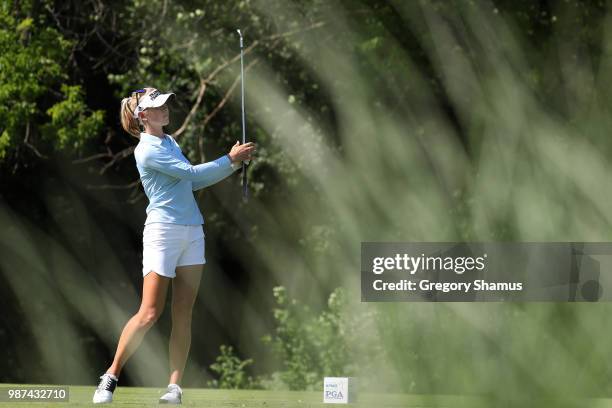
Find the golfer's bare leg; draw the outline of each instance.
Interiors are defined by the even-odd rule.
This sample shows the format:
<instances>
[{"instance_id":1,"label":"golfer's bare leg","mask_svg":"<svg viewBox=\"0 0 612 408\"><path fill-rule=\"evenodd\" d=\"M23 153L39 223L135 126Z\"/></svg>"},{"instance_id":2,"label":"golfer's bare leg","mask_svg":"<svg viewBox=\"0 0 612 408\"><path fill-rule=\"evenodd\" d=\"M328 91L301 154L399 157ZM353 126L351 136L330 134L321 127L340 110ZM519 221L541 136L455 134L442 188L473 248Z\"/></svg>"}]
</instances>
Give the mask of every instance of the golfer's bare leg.
<instances>
[{"instance_id":1,"label":"golfer's bare leg","mask_svg":"<svg viewBox=\"0 0 612 408\"><path fill-rule=\"evenodd\" d=\"M191 327L193 306L198 292L204 264L198 265L180 266L176 268L176 276L172 283L172 328L170 338L169 350L170 364L170 378L169 383L180 384L183 376L191 341Z\"/></svg>"},{"instance_id":2,"label":"golfer's bare leg","mask_svg":"<svg viewBox=\"0 0 612 408\"><path fill-rule=\"evenodd\" d=\"M163 311L170 278L163 277L152 271L145 276L143 282L143 291L142 302L139 310L126 324L120 337L118 345L112 365L108 368L107 372L118 376L126 361L136 350L140 344L145 334L153 325L157 320Z\"/></svg>"}]
</instances>

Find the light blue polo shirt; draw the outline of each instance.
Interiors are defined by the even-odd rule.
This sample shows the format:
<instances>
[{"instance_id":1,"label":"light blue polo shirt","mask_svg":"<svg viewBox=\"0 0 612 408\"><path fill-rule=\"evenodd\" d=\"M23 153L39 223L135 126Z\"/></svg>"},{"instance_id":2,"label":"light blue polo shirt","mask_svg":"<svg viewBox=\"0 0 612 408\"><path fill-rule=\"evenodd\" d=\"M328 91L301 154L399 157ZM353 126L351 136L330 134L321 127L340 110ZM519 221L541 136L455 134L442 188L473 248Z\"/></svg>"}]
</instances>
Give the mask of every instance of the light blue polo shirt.
<instances>
[{"instance_id":1,"label":"light blue polo shirt","mask_svg":"<svg viewBox=\"0 0 612 408\"><path fill-rule=\"evenodd\" d=\"M174 138L167 134L162 138L144 132L140 134L140 140L134 151L136 164L145 193L150 201L146 209L147 217L144 225L156 222L189 225L200 225L205 222L192 192L216 183L231 175L236 169L241 167L240 163L232 164L227 154L215 160L194 166L186 159Z\"/></svg>"}]
</instances>

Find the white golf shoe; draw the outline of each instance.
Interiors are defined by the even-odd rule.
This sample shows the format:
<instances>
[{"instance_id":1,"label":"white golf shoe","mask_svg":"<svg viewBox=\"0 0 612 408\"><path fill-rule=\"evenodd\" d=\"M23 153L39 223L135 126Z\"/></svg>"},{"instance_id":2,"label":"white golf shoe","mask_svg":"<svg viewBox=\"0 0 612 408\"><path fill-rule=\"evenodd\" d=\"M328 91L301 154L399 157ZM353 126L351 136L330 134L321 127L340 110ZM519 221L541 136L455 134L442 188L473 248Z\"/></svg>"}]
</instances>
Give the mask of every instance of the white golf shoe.
<instances>
[{"instance_id":1,"label":"white golf shoe","mask_svg":"<svg viewBox=\"0 0 612 408\"><path fill-rule=\"evenodd\" d=\"M93 403L108 403L112 402L113 394L116 387L118 381L118 377L108 373L106 373L100 377L100 381L96 390L93 397Z\"/></svg>"},{"instance_id":2,"label":"white golf shoe","mask_svg":"<svg viewBox=\"0 0 612 408\"><path fill-rule=\"evenodd\" d=\"M159 402L161 404L181 404L182 392L181 387L177 384L168 384L168 388L166 393L160 397Z\"/></svg>"}]
</instances>

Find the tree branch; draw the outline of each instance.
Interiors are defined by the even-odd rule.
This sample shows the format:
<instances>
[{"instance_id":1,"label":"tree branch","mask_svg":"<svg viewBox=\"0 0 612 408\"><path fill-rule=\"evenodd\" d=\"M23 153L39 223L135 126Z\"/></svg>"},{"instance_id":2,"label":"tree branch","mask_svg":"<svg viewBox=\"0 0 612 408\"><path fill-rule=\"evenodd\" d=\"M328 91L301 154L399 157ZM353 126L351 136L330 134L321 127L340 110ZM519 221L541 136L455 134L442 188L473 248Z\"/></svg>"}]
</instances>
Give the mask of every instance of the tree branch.
<instances>
[{"instance_id":1,"label":"tree branch","mask_svg":"<svg viewBox=\"0 0 612 408\"><path fill-rule=\"evenodd\" d=\"M119 161L127 157L131 154L132 154L135 148L135 146L129 146L114 155L111 161L110 161L105 165L102 168L99 173L101 175L105 173L108 168L109 168Z\"/></svg>"},{"instance_id":2,"label":"tree branch","mask_svg":"<svg viewBox=\"0 0 612 408\"><path fill-rule=\"evenodd\" d=\"M270 36L263 39L262 41L273 40L286 37L308 31L324 26L328 23L326 22L322 22L322 21L313 24L307 27L303 28L276 34Z\"/></svg>"},{"instance_id":3,"label":"tree branch","mask_svg":"<svg viewBox=\"0 0 612 408\"><path fill-rule=\"evenodd\" d=\"M128 189L137 186L140 184L140 178L128 184L116 185L107 185L109 184L101 185L89 185L91 184L86 185L86 188L92 190L107 190Z\"/></svg>"},{"instance_id":4,"label":"tree branch","mask_svg":"<svg viewBox=\"0 0 612 408\"><path fill-rule=\"evenodd\" d=\"M240 52L234 56L234 57L218 66L205 78L200 80L200 86L196 100L187 116L177 131L176 131L171 135L176 139L184 132L200 106L205 92L209 83L211 83L218 74L229 66L240 59ZM289 36L319 28L327 24L326 22L317 22L305 28L290 31L273 35L260 40L256 40L243 51L244 55L248 54L262 42L266 42L272 40L275 44L280 38L285 38ZM217 112L219 110L215 108L214 114L208 116L205 120L205 125ZM224 105L226 103L222 101Z\"/></svg>"},{"instance_id":5,"label":"tree branch","mask_svg":"<svg viewBox=\"0 0 612 408\"><path fill-rule=\"evenodd\" d=\"M73 164L80 164L84 163L98 159L103 158L113 157L113 155L114 154L106 152L108 153L101 153L92 155L85 158L77 159L72 161Z\"/></svg>"},{"instance_id":6,"label":"tree branch","mask_svg":"<svg viewBox=\"0 0 612 408\"><path fill-rule=\"evenodd\" d=\"M226 93L223 98L211 112L211 113L206 116L202 125L206 126L211 119L215 116L226 103L229 98L238 84L241 75L238 75L231 86ZM257 63L259 59L257 58L248 64L245 70L247 73L251 67Z\"/></svg>"},{"instance_id":7,"label":"tree branch","mask_svg":"<svg viewBox=\"0 0 612 408\"><path fill-rule=\"evenodd\" d=\"M114 132L109 129L106 137L104 143L106 145L107 153L100 153L92 155L84 158L76 159L71 162L74 164L80 164L84 163L101 158L108 158L106 157L112 158L114 155L111 150L109 146L108 146L113 136Z\"/></svg>"},{"instance_id":8,"label":"tree branch","mask_svg":"<svg viewBox=\"0 0 612 408\"><path fill-rule=\"evenodd\" d=\"M238 55L233 58L220 65L211 73L205 78L200 80L200 88L198 92L198 96L196 100L189 113L178 130L171 135L177 139L186 129L189 123L197 111L203 99L204 94L208 85L222 70L226 68L232 63L236 61L240 58L240 54L236 54ZM244 54L249 52L259 43L256 40L252 45L245 49Z\"/></svg>"},{"instance_id":9,"label":"tree branch","mask_svg":"<svg viewBox=\"0 0 612 408\"><path fill-rule=\"evenodd\" d=\"M40 158L44 159L48 159L48 157L40 152L36 147L29 142L30 130L30 123L29 120L26 124L26 129L25 133L24 144L29 148Z\"/></svg>"},{"instance_id":10,"label":"tree branch","mask_svg":"<svg viewBox=\"0 0 612 408\"><path fill-rule=\"evenodd\" d=\"M176 139L184 132L192 118L194 116L200 105L207 87L207 83L205 79L201 79L200 84L200 89L199 89L195 104L192 107L189 113L183 122L180 128L171 135Z\"/></svg>"},{"instance_id":11,"label":"tree branch","mask_svg":"<svg viewBox=\"0 0 612 408\"><path fill-rule=\"evenodd\" d=\"M215 107L205 118L203 122L203 130L213 117L221 110L228 100L234 91L238 84L241 77L242 76L238 74L236 78L222 99ZM201 162L205 162L205 156L203 150L203 145L204 137L200 136L198 139L198 144L200 159ZM257 63L259 59L257 58L250 62L247 66L245 70L247 72Z\"/></svg>"}]
</instances>

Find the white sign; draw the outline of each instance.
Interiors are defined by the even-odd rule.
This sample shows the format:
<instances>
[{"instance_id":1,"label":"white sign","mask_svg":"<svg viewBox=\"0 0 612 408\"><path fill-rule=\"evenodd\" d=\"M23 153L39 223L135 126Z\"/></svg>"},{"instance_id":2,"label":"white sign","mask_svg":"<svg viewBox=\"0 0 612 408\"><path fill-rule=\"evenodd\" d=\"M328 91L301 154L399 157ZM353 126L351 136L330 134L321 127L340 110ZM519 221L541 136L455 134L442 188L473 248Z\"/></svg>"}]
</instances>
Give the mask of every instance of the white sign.
<instances>
[{"instance_id":1,"label":"white sign","mask_svg":"<svg viewBox=\"0 0 612 408\"><path fill-rule=\"evenodd\" d=\"M346 404L355 401L355 379L348 377L324 377L323 403Z\"/></svg>"}]
</instances>

